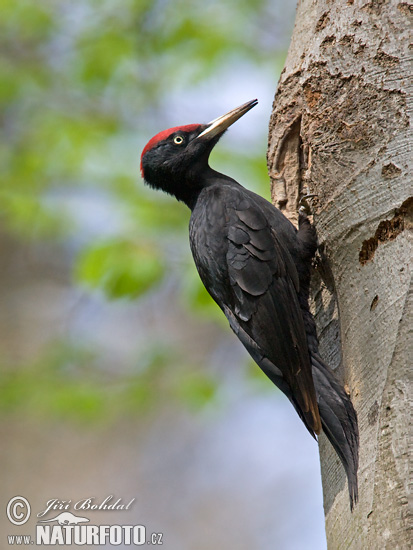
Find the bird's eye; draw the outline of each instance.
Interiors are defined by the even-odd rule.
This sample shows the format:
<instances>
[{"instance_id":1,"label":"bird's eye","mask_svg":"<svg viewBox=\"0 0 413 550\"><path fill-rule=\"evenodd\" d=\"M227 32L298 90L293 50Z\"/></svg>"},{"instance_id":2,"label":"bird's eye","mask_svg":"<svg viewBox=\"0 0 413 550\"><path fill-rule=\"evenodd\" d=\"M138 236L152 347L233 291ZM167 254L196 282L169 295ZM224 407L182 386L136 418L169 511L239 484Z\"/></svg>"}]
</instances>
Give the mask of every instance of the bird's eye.
<instances>
[{"instance_id":1,"label":"bird's eye","mask_svg":"<svg viewBox=\"0 0 413 550\"><path fill-rule=\"evenodd\" d=\"M181 145L184 141L183 137L179 135L177 136L175 136L174 140L173 140L176 145Z\"/></svg>"}]
</instances>

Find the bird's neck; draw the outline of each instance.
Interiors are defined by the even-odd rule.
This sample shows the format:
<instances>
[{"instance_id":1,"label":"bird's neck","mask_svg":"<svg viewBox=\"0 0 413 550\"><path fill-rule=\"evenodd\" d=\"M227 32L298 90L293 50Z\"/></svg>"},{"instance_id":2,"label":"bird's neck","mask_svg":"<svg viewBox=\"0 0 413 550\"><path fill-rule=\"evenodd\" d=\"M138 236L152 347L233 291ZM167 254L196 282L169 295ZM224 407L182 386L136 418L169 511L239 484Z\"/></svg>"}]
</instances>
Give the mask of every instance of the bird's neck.
<instances>
[{"instance_id":1,"label":"bird's neck","mask_svg":"<svg viewBox=\"0 0 413 550\"><path fill-rule=\"evenodd\" d=\"M203 190L212 186L218 186L228 184L240 185L235 180L221 173L214 170L208 166L198 177L191 180L189 184L180 189L181 197L176 197L185 203L192 211L196 205L200 195Z\"/></svg>"}]
</instances>

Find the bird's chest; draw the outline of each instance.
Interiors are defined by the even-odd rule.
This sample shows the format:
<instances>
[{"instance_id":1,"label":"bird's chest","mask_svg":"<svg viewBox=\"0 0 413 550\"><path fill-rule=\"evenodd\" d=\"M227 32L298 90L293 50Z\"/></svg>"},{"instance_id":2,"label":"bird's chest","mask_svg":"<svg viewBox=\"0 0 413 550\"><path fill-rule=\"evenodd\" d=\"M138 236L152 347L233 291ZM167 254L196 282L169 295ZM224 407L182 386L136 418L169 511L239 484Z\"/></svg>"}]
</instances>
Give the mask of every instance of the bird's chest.
<instances>
[{"instance_id":1,"label":"bird's chest","mask_svg":"<svg viewBox=\"0 0 413 550\"><path fill-rule=\"evenodd\" d=\"M226 258L228 247L227 233L228 229L228 223L226 210L224 206L218 202L212 201L205 201L201 204L196 206L191 215L189 231L190 245L196 267L201 278L208 291L214 296L214 289L222 283L228 278L228 272Z\"/></svg>"}]
</instances>

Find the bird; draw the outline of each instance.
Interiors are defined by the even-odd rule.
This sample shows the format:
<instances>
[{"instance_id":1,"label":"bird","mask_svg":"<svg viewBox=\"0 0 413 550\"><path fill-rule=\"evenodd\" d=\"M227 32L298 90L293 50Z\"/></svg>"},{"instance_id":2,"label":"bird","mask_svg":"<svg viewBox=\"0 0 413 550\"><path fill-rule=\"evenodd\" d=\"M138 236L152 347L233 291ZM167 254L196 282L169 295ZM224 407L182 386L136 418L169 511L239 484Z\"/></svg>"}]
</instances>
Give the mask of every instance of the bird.
<instances>
[{"instance_id":1,"label":"bird","mask_svg":"<svg viewBox=\"0 0 413 550\"><path fill-rule=\"evenodd\" d=\"M209 157L212 150L229 127L259 103L255 98L206 124L192 124L175 127L162 131L149 140L142 152L140 165L141 175L146 185L171 195L188 206L191 212L189 226L189 241L194 261L201 280L208 292L224 313L232 330L257 364L267 376L288 398L311 435L317 440L317 435L323 430L343 464L347 477L351 511L358 499L358 484L357 480L359 441L357 414L348 395L333 371L320 356L315 322L309 307L309 291L312 263L317 247L317 237L314 225L309 222L307 207L300 208L297 229L278 208L259 195L249 190L230 177L216 171L209 166Z\"/></svg>"}]
</instances>

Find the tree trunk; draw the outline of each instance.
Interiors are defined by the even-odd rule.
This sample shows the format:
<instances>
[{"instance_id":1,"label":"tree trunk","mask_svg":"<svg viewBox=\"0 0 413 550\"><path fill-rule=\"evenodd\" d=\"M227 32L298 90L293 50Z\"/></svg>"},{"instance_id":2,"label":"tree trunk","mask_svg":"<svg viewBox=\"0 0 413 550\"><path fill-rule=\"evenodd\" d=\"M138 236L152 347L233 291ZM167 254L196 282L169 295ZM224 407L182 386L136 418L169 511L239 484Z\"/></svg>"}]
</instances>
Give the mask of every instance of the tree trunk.
<instances>
[{"instance_id":1,"label":"tree trunk","mask_svg":"<svg viewBox=\"0 0 413 550\"><path fill-rule=\"evenodd\" d=\"M408 35L413 6L394 0L303 0L299 2L291 45L275 98L270 125L268 159L273 201L291 220L296 220L298 198L307 193L316 193L312 204L320 248L313 276L312 307L316 318L322 355L347 387L358 414L360 434L359 501L351 514L344 470L324 435L320 436L320 450L328 549L406 549L410 547L411 517L407 500L410 477L408 434L412 392L408 352L412 323L408 321L413 299L409 261L412 256L413 191L407 177L411 163L409 116L412 110L412 69Z\"/></svg>"}]
</instances>

